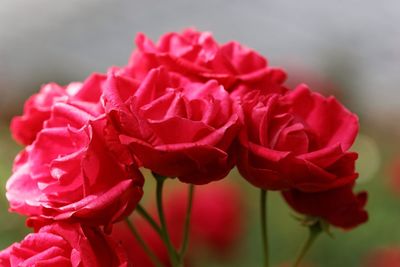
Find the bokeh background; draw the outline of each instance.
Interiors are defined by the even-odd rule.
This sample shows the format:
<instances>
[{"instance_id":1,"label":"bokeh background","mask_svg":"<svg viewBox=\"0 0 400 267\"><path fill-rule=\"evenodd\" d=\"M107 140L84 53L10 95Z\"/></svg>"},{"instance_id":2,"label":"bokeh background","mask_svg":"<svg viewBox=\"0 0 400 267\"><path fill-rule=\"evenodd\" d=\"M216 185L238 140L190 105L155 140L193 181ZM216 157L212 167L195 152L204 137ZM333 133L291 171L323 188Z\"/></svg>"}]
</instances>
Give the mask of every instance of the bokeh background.
<instances>
[{"instance_id":1,"label":"bokeh background","mask_svg":"<svg viewBox=\"0 0 400 267\"><path fill-rule=\"evenodd\" d=\"M360 116L361 132L354 149L360 153L358 168L360 175L358 190L369 190L368 209L371 217L368 223L350 232L333 230L335 238L324 236L319 239L307 259L314 266L363 266L364 259L378 248L400 246L400 168L395 165L400 166L400 89L400 2L395 0L377 1L319 1L315 0L293 1L284 0L276 1L203 0L199 1L172 0L168 1L129 1L77 0L63 1L41 0L0 0L0 193L0 249L22 238L29 231L24 226L24 218L7 212L8 205L4 196L4 185L11 172L13 158L20 149L11 138L8 128L11 117L22 112L23 103L29 95L39 90L41 84L52 81L62 84L82 80L94 71L103 72L111 65L125 65L134 46L133 40L137 32L144 32L154 39L166 31L178 31L189 26L213 32L218 41L223 42L234 39L259 51L268 58L271 65L283 67L288 70L289 77L288 84L293 85L303 82L326 95L333 94ZM307 231L291 218L292 213L277 195L271 194L270 203L270 229L273 263L279 265L294 256ZM214 266L257 266L261 258L258 219L258 204L257 191L245 183L233 172L232 176L243 188L251 217L247 216L246 231L237 252L224 262L219 262Z\"/></svg>"}]
</instances>

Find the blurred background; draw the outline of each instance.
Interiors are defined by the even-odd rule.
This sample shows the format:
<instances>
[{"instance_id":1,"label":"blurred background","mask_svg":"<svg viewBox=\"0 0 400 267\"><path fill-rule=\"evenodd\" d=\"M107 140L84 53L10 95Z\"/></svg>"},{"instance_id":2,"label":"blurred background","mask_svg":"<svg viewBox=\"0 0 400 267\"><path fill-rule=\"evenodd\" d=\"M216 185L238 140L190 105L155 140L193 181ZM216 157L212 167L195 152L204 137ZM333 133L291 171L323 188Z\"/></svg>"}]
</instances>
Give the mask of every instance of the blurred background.
<instances>
[{"instance_id":1,"label":"blurred background","mask_svg":"<svg viewBox=\"0 0 400 267\"><path fill-rule=\"evenodd\" d=\"M255 49L268 58L270 65L284 67L289 73L288 84L293 86L303 82L326 95L333 94L360 116L361 134L354 148L360 155L358 166L360 174L358 190L369 190L368 209L371 217L368 223L350 232L334 230L334 241L326 235L319 239L307 259L311 266L362 266L368 256L378 249L400 246L400 145L400 86L400 2L395 0L379 1L327 1L307 0L294 2L286 0L274 1L205 0L199 1L172 0L166 1L114 1L92 0L81 1L21 0L0 0L0 178L1 183L0 214L0 249L22 238L28 230L24 226L24 220L20 216L7 213L8 205L4 196L4 185L11 172L13 158L20 149L11 138L8 128L11 117L22 112L23 103L30 95L39 90L41 84L53 81L62 84L82 80L92 72L105 72L110 65L125 65L134 46L133 41L137 32L144 32L154 39L168 31L179 31L188 26L213 32L216 39L220 42L235 40ZM271 196L270 226L273 262L278 265L292 258L306 234L306 230L290 217L291 212L277 196ZM245 183L241 183L234 171L232 176L242 185L250 212L255 212L246 223L246 233L239 244L238 253L214 266L256 266L261 257L257 211L257 193ZM202 266L213 266L209 263Z\"/></svg>"}]
</instances>

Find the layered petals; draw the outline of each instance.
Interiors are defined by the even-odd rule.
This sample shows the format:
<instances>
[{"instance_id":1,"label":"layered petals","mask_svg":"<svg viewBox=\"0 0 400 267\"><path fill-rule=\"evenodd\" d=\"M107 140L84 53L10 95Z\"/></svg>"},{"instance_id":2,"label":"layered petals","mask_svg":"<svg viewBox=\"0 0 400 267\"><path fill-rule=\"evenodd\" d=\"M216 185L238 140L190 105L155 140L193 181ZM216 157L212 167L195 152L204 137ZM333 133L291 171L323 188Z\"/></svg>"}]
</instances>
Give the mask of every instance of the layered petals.
<instances>
[{"instance_id":1,"label":"layered petals","mask_svg":"<svg viewBox=\"0 0 400 267\"><path fill-rule=\"evenodd\" d=\"M15 140L24 145L28 145L32 144L36 137L43 127L45 121L50 118L52 108L55 103L64 103L71 99L81 102L81 106L84 107L97 110L101 109L99 102L102 91L102 84L105 79L105 75L96 74L92 74L89 78L82 83L76 82L70 84L64 87L55 83L51 83L43 85L39 93L32 96L26 101L22 115L14 117L11 123L11 132Z\"/></svg>"},{"instance_id":2,"label":"layered petals","mask_svg":"<svg viewBox=\"0 0 400 267\"><path fill-rule=\"evenodd\" d=\"M283 95L252 91L244 96L242 100L242 122L244 126L239 136L238 167L241 174L255 186L269 190L280 190L295 189L306 192L318 192L340 187L352 183L358 176L355 170L356 153L348 151L358 132L358 118L332 97L327 99L316 93L312 93L304 84Z\"/></svg>"},{"instance_id":3,"label":"layered petals","mask_svg":"<svg viewBox=\"0 0 400 267\"><path fill-rule=\"evenodd\" d=\"M21 242L15 243L6 249L0 252L0 265L5 267L20 266L38 266L82 267L125 267L132 266L128 261L126 254L122 247L109 237L105 236L98 228L87 227L77 224L56 223L43 227L38 232L27 235Z\"/></svg>"},{"instance_id":4,"label":"layered petals","mask_svg":"<svg viewBox=\"0 0 400 267\"><path fill-rule=\"evenodd\" d=\"M231 91L235 90L240 86L244 86L247 88L257 88L268 85L277 84L282 84L286 79L286 74L282 69L269 67L266 59L255 51L243 46L237 42L233 41L223 44L217 43L210 32L200 32L194 29L189 28L180 33L168 33L162 36L156 44L141 32L136 38L136 44L138 49L133 52L128 66L123 69L123 72L129 76L141 79L145 77L149 70L161 66L167 67L171 71L189 78L193 81L200 81L204 82L211 79L215 79L224 86L226 90ZM271 86L275 90L282 90L279 87Z\"/></svg>"},{"instance_id":5,"label":"layered petals","mask_svg":"<svg viewBox=\"0 0 400 267\"><path fill-rule=\"evenodd\" d=\"M109 76L107 89L104 95L104 101L107 114L114 128L109 131L111 140L118 140L122 146L118 149L123 152L123 147L127 147L139 166L143 166L161 175L171 177L177 177L184 182L198 184L203 184L225 177L234 165L233 142L239 129L239 121L237 113L237 107L228 94L216 81L210 81L206 83L195 83L171 73L162 68L151 70L142 82L131 78L113 74Z\"/></svg>"},{"instance_id":6,"label":"layered petals","mask_svg":"<svg viewBox=\"0 0 400 267\"><path fill-rule=\"evenodd\" d=\"M83 223L94 225L108 225L126 216L132 211L142 195L143 178L136 167L121 164L107 146L104 137L103 131L106 125L106 120L104 116L96 117L73 103L56 103L54 107L50 118L33 143L20 153L15 162L13 174L7 183L7 195L12 210L25 215L54 220L76 220Z\"/></svg>"}]
</instances>

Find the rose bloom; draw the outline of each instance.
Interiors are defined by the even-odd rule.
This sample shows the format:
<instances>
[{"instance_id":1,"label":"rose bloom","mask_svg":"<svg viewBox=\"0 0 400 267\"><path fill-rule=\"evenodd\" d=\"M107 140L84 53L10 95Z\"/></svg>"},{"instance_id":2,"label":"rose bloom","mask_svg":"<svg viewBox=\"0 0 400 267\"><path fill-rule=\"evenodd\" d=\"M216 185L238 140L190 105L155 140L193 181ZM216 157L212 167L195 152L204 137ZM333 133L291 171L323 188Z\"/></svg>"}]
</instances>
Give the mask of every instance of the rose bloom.
<instances>
[{"instance_id":1,"label":"rose bloom","mask_svg":"<svg viewBox=\"0 0 400 267\"><path fill-rule=\"evenodd\" d=\"M199 251L206 250L212 253L212 255L223 259L229 259L234 253L240 244L243 237L245 221L243 215L246 210L244 206L244 196L237 185L225 180L196 187L194 194L189 239L189 247L186 264L185 266L190 266L190 263L196 261L198 256ZM180 247L183 238L184 220L185 222L187 203L188 203L187 188L182 185L166 191L165 197L164 208L169 234L175 247ZM142 267L148 267L153 266L150 259L130 232L125 223L120 222L113 228L112 237L120 242L126 250L131 261ZM142 237L151 249L164 265L170 266L167 251L162 241L158 235L148 223L140 217L133 217L133 222L137 230ZM158 218L155 203L150 203L146 208L154 218Z\"/></svg>"},{"instance_id":2,"label":"rose bloom","mask_svg":"<svg viewBox=\"0 0 400 267\"><path fill-rule=\"evenodd\" d=\"M303 192L296 190L291 190L283 191L282 194L287 203L295 210L300 213L305 215L322 219L329 223L331 225L345 229L350 229L368 221L368 214L365 210L365 206L367 201L367 192L362 192L355 195L352 191L352 185L342 187L322 192Z\"/></svg>"},{"instance_id":3,"label":"rose bloom","mask_svg":"<svg viewBox=\"0 0 400 267\"><path fill-rule=\"evenodd\" d=\"M268 190L279 190L296 189L306 192L314 192L328 190L352 183L357 177L354 165L358 154L347 151L353 143L358 131L358 117L344 107L333 97L325 98L317 93L312 93L305 85L301 85L283 95L266 93L255 91L246 94L241 101L243 113L242 119L244 127L239 135L239 147L237 165L242 176L255 186Z\"/></svg>"},{"instance_id":4,"label":"rose bloom","mask_svg":"<svg viewBox=\"0 0 400 267\"><path fill-rule=\"evenodd\" d=\"M122 247L110 238L106 236L97 228L86 227L78 224L55 223L44 227L37 232L27 235L24 240L19 243L15 243L6 249L0 252L0 265L3 267L24 266L43 267L47 266L68 267L124 267L133 266L128 263L126 254Z\"/></svg>"},{"instance_id":5,"label":"rose bloom","mask_svg":"<svg viewBox=\"0 0 400 267\"><path fill-rule=\"evenodd\" d=\"M203 184L225 177L234 165L233 143L239 127L237 108L226 91L215 81L210 81L206 83L195 83L166 71L162 68L151 70L142 82L131 78L114 74L109 75L104 96L104 101L107 115L113 126L108 139L113 140L119 140L123 147L127 147L137 160L139 166L143 166L162 176L173 177L178 177L181 181L196 184Z\"/></svg>"},{"instance_id":6,"label":"rose bloom","mask_svg":"<svg viewBox=\"0 0 400 267\"><path fill-rule=\"evenodd\" d=\"M210 32L200 32L194 29L187 29L180 33L171 32L166 34L161 37L156 45L147 37L143 34L138 34L136 41L137 48L132 55L129 64L121 71L126 75L142 79L153 68L163 66L174 72L185 76L194 81L200 81L205 82L213 78L223 85L226 90L231 91L240 85L247 85L253 87L264 87L268 84L280 84L286 80L286 73L282 70L278 68L272 68L268 66L267 60L256 52L234 41L223 44L218 44L214 39Z\"/></svg>"},{"instance_id":7,"label":"rose bloom","mask_svg":"<svg viewBox=\"0 0 400 267\"><path fill-rule=\"evenodd\" d=\"M66 103L59 102L53 105L50 118L46 121L42 130L38 133L35 141L24 149L17 157L14 164L13 174L6 184L7 191L6 195L10 203L10 210L26 215L55 220L76 220L80 222L95 225L108 225L130 214L142 195L143 177L136 167L132 166L128 167L118 162L115 156L111 153L106 144L104 138L105 117L98 113L97 106L91 106L86 103L70 101Z\"/></svg>"},{"instance_id":8,"label":"rose bloom","mask_svg":"<svg viewBox=\"0 0 400 267\"><path fill-rule=\"evenodd\" d=\"M59 102L66 102L70 99L91 105L98 103L102 92L102 84L105 79L105 75L96 74L92 74L89 78L82 83L76 82L70 84L64 87L55 83L51 83L43 85L40 92L30 97L25 103L23 115L14 117L11 123L11 132L15 140L24 145L30 145L35 139L37 134L43 127L44 122L49 119L53 105Z\"/></svg>"}]
</instances>

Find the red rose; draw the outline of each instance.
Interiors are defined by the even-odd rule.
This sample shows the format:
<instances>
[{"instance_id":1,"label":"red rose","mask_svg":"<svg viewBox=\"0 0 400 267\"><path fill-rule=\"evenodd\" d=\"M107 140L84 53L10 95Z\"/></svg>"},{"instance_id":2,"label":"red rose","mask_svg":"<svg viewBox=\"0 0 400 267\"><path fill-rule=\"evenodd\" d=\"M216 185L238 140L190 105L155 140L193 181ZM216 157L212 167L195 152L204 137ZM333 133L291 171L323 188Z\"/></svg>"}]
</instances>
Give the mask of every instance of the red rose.
<instances>
[{"instance_id":1,"label":"red rose","mask_svg":"<svg viewBox=\"0 0 400 267\"><path fill-rule=\"evenodd\" d=\"M174 72L180 73L197 81L206 81L210 79L216 79L229 91L233 89L238 83L254 84L281 83L286 79L286 75L283 70L269 67L265 58L260 55L256 52L234 41L229 42L221 45L216 42L210 32L199 32L193 29L187 29L182 33L168 33L162 36L156 46L149 38L143 34L139 34L136 38L136 42L138 49L133 53L129 64L123 71L130 76L140 77L144 77L150 69L163 66Z\"/></svg>"},{"instance_id":2,"label":"red rose","mask_svg":"<svg viewBox=\"0 0 400 267\"><path fill-rule=\"evenodd\" d=\"M101 85L105 78L106 77L98 74L93 74L83 83L72 83L65 87L60 86L54 83L43 85L39 93L32 96L25 103L23 115L13 118L11 125L11 131L15 140L24 145L30 145L35 139L38 132L43 128L43 124L50 116L53 105L59 102L66 102L70 99L74 99L76 101L88 102L87 105L93 105L93 103L98 103L102 92Z\"/></svg>"},{"instance_id":3,"label":"red rose","mask_svg":"<svg viewBox=\"0 0 400 267\"><path fill-rule=\"evenodd\" d=\"M106 236L97 228L92 228L83 226L76 224L54 223L40 229L37 233L29 234L24 240L19 243L15 243L6 249L0 252L0 265L4 267L21 266L31 266L44 267L48 266L67 267L125 267L129 266L125 252L120 246L110 238Z\"/></svg>"},{"instance_id":4,"label":"red rose","mask_svg":"<svg viewBox=\"0 0 400 267\"><path fill-rule=\"evenodd\" d=\"M155 69L150 72L143 82L116 75L110 75L105 92L104 101L109 119L113 122L115 130L109 132L117 134L117 138L109 138L118 140L130 149L132 154L136 157L140 165L152 170L160 175L171 177L178 177L181 181L196 184L203 184L225 177L234 165L234 158L232 153L232 143L236 136L239 125L237 110L228 93L215 81L210 81L204 84L191 82L187 80L169 73L163 69Z\"/></svg>"},{"instance_id":5,"label":"red rose","mask_svg":"<svg viewBox=\"0 0 400 267\"><path fill-rule=\"evenodd\" d=\"M277 190L296 189L309 192L321 191L339 187L353 182L358 177L353 167L358 154L346 151L351 147L358 132L358 120L356 116L345 108L333 97L325 98L317 93L312 93L306 86L302 85L293 90L288 92L284 95L274 94L264 94L260 91L249 92L242 100L244 126L240 134L240 148L237 162L238 168L243 177L258 187L269 190Z\"/></svg>"},{"instance_id":6,"label":"red rose","mask_svg":"<svg viewBox=\"0 0 400 267\"><path fill-rule=\"evenodd\" d=\"M342 187L322 192L311 193L309 192L303 192L296 190L283 191L282 194L289 205L298 212L309 216L321 218L330 224L341 228L348 229L355 227L367 221L368 219L368 214L364 209L367 199L367 192L362 192L355 195L352 191L352 185Z\"/></svg>"},{"instance_id":7,"label":"red rose","mask_svg":"<svg viewBox=\"0 0 400 267\"><path fill-rule=\"evenodd\" d=\"M212 183L202 186L196 187L194 195L190 230L189 249L186 266L195 261L198 252L205 248L217 256L223 257L231 255L243 236L244 223L243 216L243 212L244 200L239 188L235 185L224 180L220 182ZM181 244L187 205L187 187L180 186L166 192L164 207L169 234L176 247L180 247ZM123 222L119 222L113 229L112 237L120 242L128 252L130 260L142 267L153 266L150 260L130 232L128 227ZM149 224L140 217L134 217L133 223L138 231L151 249L157 256L164 265L169 266L167 250L158 235ZM153 217L157 219L155 203L151 203L148 210Z\"/></svg>"},{"instance_id":8,"label":"red rose","mask_svg":"<svg viewBox=\"0 0 400 267\"><path fill-rule=\"evenodd\" d=\"M143 178L137 168L132 167L128 168L118 162L106 146L103 134L103 130L106 124L104 116L97 117L96 109L91 109L91 106L77 102L57 103L53 106L50 119L46 121L43 129L39 132L35 141L17 156L14 166L14 172L7 184L7 191L6 195L10 203L11 210L25 215L57 220L73 219L83 223L98 225L107 225L128 215L132 211L142 195Z\"/></svg>"}]
</instances>

